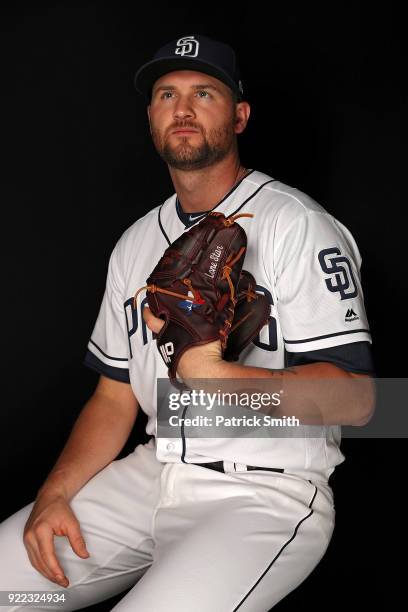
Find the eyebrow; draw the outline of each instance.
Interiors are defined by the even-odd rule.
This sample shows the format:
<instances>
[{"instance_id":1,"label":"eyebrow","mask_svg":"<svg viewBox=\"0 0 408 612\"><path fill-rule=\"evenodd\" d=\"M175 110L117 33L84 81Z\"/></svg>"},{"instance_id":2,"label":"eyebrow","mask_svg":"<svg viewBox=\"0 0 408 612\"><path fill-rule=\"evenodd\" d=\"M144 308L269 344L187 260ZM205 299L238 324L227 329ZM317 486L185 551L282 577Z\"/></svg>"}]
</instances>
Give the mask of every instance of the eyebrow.
<instances>
[{"instance_id":1,"label":"eyebrow","mask_svg":"<svg viewBox=\"0 0 408 612\"><path fill-rule=\"evenodd\" d=\"M208 83L203 83L205 84L197 84L191 85L192 90L193 89L212 89L218 92L220 92L220 91L217 87L213 85ZM154 94L155 93L162 90L173 90L177 89L177 87L173 85L161 85L154 90Z\"/></svg>"}]
</instances>

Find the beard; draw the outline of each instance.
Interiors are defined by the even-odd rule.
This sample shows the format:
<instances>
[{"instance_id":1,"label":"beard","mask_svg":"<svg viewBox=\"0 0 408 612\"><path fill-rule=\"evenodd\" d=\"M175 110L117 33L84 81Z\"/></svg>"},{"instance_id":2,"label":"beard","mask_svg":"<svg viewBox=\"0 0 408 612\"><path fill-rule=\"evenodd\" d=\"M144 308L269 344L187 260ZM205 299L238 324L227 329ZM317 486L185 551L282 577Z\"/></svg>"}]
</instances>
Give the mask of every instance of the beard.
<instances>
[{"instance_id":1,"label":"beard","mask_svg":"<svg viewBox=\"0 0 408 612\"><path fill-rule=\"evenodd\" d=\"M171 167L181 170L197 170L210 166L226 157L231 150L235 145L235 135L232 120L230 124L210 130L208 134L200 132L201 136L201 141L198 145L192 144L193 138L199 138L199 134L192 136L179 136L177 144L171 144L167 139L165 142L160 133L156 130L152 129L152 134L153 142L158 153L163 160ZM188 126L179 126L180 130L183 127L188 128Z\"/></svg>"}]
</instances>

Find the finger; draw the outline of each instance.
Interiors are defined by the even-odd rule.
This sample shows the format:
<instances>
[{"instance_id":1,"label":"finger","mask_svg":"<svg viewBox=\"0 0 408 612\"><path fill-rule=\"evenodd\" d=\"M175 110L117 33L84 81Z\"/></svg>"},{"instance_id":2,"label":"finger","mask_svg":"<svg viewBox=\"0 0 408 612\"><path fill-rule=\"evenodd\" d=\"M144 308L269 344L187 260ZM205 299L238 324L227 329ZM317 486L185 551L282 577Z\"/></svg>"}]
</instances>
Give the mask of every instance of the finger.
<instances>
[{"instance_id":1,"label":"finger","mask_svg":"<svg viewBox=\"0 0 408 612\"><path fill-rule=\"evenodd\" d=\"M33 548L27 548L27 552L31 565L42 575L51 582L59 584L65 586L68 581L63 575L59 581L56 577L45 564L42 560L38 552Z\"/></svg>"},{"instance_id":2,"label":"finger","mask_svg":"<svg viewBox=\"0 0 408 612\"><path fill-rule=\"evenodd\" d=\"M46 578L51 581L55 580L51 573L34 550L28 550L27 548L27 553L31 564L34 568Z\"/></svg>"},{"instance_id":3,"label":"finger","mask_svg":"<svg viewBox=\"0 0 408 612\"><path fill-rule=\"evenodd\" d=\"M52 579L57 582L68 581L61 566L55 554L54 541L53 542L54 534L50 528L42 528L39 534L37 531L38 553L39 557L53 577ZM56 579L58 575L60 578Z\"/></svg>"},{"instance_id":4,"label":"finger","mask_svg":"<svg viewBox=\"0 0 408 612\"><path fill-rule=\"evenodd\" d=\"M74 551L78 556L86 558L90 556L90 554L86 548L86 544L80 529L79 525L73 524L68 529L67 535L69 539L71 546Z\"/></svg>"},{"instance_id":5,"label":"finger","mask_svg":"<svg viewBox=\"0 0 408 612\"><path fill-rule=\"evenodd\" d=\"M151 311L149 307L145 307L143 310L143 317L147 326L151 331L155 333L159 333L165 324L163 320L155 316Z\"/></svg>"}]
</instances>

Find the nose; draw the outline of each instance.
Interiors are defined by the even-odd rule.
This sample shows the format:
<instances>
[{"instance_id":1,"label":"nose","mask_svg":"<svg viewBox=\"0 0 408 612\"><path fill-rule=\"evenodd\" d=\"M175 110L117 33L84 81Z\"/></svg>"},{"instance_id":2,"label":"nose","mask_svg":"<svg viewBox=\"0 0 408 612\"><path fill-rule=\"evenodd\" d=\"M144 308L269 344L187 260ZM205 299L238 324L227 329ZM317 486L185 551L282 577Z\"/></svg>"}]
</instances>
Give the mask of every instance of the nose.
<instances>
[{"instance_id":1,"label":"nose","mask_svg":"<svg viewBox=\"0 0 408 612\"><path fill-rule=\"evenodd\" d=\"M184 119L194 117L195 115L192 105L189 98L185 96L180 95L175 105L174 110L174 117L180 119Z\"/></svg>"}]
</instances>

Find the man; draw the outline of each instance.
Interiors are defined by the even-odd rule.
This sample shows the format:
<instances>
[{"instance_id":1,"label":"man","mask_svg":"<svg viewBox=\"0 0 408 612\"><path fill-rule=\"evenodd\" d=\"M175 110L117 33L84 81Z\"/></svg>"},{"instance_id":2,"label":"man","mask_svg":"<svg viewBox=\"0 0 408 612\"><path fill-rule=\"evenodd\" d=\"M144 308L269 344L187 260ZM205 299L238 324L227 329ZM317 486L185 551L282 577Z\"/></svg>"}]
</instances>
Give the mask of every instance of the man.
<instances>
[{"instance_id":1,"label":"man","mask_svg":"<svg viewBox=\"0 0 408 612\"><path fill-rule=\"evenodd\" d=\"M372 371L369 333L359 275L361 259L351 233L307 195L259 171L241 167L236 136L245 130L250 114L234 51L226 44L195 34L165 44L136 74L136 87L147 96L150 128L155 148L168 167L176 192L125 231L116 244L110 258L105 292L84 363L101 374L98 385L79 417L64 450L34 501L0 525L0 586L3 591L45 590L66 595L65 609L80 609L133 587L114 610L173 611L267 611L307 577L325 553L334 528L334 502L328 478L344 457L340 450L340 424L363 425L373 413L367 382ZM265 379L285 383L294 377L302 381L302 401L293 401L289 407L303 422L325 425L318 438L214 438L156 437L156 382L168 373L152 335L164 324L146 309L146 296L133 305L133 297L169 244L213 209L228 215L247 211L255 216L239 220L249 237L244 267L257 278L257 291L266 295L271 303L271 320L256 340L241 353L239 364L223 361L218 341L188 350L180 360L178 374L182 379L199 378ZM125 458L114 461L133 427L140 404L149 417L146 431L154 437ZM339 382L347 392L357 380L364 391L348 401L308 384L313 378Z\"/></svg>"}]
</instances>

